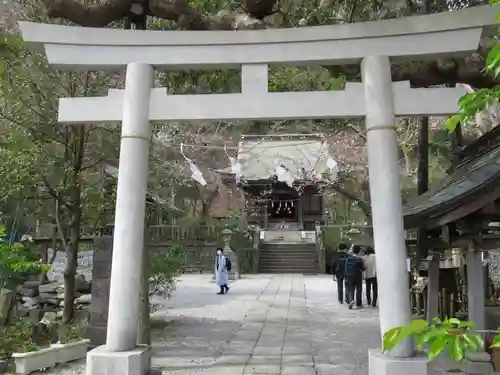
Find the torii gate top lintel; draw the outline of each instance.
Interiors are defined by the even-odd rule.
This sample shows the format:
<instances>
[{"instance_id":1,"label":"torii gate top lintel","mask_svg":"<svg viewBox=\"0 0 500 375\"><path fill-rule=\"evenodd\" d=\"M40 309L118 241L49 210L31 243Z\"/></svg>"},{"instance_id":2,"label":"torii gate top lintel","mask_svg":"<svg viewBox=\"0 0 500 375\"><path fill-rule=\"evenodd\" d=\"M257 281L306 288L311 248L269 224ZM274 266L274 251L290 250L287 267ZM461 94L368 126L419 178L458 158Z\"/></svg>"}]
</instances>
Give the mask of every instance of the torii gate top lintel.
<instances>
[{"instance_id":1,"label":"torii gate top lintel","mask_svg":"<svg viewBox=\"0 0 500 375\"><path fill-rule=\"evenodd\" d=\"M24 40L37 51L46 53L49 63L58 68L68 70L94 69L105 70L122 70L127 63L141 61L154 66L158 69L199 68L210 66L236 66L247 63L302 65L359 63L365 55L383 55L399 60L434 58L443 55L463 55L475 51L484 27L495 24L495 12L488 6L478 6L464 10L396 19L352 24L321 26L290 29L245 30L237 31L146 31L75 27L27 22L19 22Z\"/></svg>"}]
</instances>

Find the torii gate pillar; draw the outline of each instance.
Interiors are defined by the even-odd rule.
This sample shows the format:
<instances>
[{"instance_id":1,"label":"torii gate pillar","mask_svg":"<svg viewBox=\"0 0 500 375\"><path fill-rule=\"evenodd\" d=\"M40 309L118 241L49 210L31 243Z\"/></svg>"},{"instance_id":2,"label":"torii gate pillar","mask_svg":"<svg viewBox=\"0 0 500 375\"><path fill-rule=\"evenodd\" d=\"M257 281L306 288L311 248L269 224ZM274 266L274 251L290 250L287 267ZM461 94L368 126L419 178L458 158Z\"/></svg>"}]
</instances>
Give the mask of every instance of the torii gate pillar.
<instances>
[{"instance_id":1,"label":"torii gate pillar","mask_svg":"<svg viewBox=\"0 0 500 375\"><path fill-rule=\"evenodd\" d=\"M394 327L406 325L411 322L412 317L408 291L409 289L406 267L405 234L402 217L402 201L400 187L399 163L393 89L392 84L390 59L386 56L368 56L363 59L361 66L365 97L366 112L365 123L367 134L369 176L371 204L374 233L374 241L377 252L376 261L378 270L384 270L377 273L378 284L384 292L379 294L380 323L381 335ZM408 340L393 351L393 355L397 357L411 357L414 352L413 342Z\"/></svg>"},{"instance_id":2,"label":"torii gate pillar","mask_svg":"<svg viewBox=\"0 0 500 375\"><path fill-rule=\"evenodd\" d=\"M141 286L141 261L144 248L145 212L145 200L147 189L148 166L152 133L149 118L150 95L153 82L153 67L148 64L135 62L127 64L125 88L123 100L120 151L113 242L113 250L106 346L96 348L88 354L86 375L108 375L112 374L141 375L149 371L149 348L137 346L137 324L139 316Z\"/></svg>"}]
</instances>

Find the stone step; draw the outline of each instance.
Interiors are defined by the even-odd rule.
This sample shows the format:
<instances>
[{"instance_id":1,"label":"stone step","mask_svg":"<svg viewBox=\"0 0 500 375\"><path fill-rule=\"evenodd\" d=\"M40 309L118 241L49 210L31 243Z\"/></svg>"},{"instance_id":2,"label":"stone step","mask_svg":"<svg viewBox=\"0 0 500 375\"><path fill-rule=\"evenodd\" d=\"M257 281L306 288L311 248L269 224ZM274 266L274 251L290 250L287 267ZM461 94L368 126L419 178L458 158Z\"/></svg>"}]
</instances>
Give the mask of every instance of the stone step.
<instances>
[{"instance_id":1,"label":"stone step","mask_svg":"<svg viewBox=\"0 0 500 375\"><path fill-rule=\"evenodd\" d=\"M313 244L268 244L262 244L259 253L259 272L264 273L290 273L301 274L305 273L310 274L318 273L318 267L316 246Z\"/></svg>"},{"instance_id":2,"label":"stone step","mask_svg":"<svg viewBox=\"0 0 500 375\"><path fill-rule=\"evenodd\" d=\"M291 269L282 267L280 268L269 268L263 269L259 271L260 273L277 274L318 274L318 270L316 269Z\"/></svg>"},{"instance_id":3,"label":"stone step","mask_svg":"<svg viewBox=\"0 0 500 375\"><path fill-rule=\"evenodd\" d=\"M310 256L318 253L316 251L312 252L308 251L309 252L302 251L304 252L296 252L276 251L262 251L258 254L260 255L281 256Z\"/></svg>"},{"instance_id":4,"label":"stone step","mask_svg":"<svg viewBox=\"0 0 500 375\"><path fill-rule=\"evenodd\" d=\"M272 248L262 248L260 249L260 253L277 253L281 252L288 253L316 253L316 248L306 248L308 247L302 248L295 248L279 247L276 247Z\"/></svg>"}]
</instances>

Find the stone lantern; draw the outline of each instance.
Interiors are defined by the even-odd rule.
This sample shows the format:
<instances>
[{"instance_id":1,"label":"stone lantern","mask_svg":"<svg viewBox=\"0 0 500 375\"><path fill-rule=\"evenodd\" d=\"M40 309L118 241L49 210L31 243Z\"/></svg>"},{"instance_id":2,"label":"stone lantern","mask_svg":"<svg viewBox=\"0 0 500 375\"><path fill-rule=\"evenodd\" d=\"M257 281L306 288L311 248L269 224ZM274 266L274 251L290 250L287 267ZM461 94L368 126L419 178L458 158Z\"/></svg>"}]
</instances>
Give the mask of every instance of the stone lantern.
<instances>
[{"instance_id":1,"label":"stone lantern","mask_svg":"<svg viewBox=\"0 0 500 375\"><path fill-rule=\"evenodd\" d=\"M224 249L223 249L225 257L230 259L233 268L229 272L229 280L235 280L240 279L239 267L238 260L236 255L230 246L230 242L232 237L233 231L226 226L222 231L222 237L224 244Z\"/></svg>"}]
</instances>

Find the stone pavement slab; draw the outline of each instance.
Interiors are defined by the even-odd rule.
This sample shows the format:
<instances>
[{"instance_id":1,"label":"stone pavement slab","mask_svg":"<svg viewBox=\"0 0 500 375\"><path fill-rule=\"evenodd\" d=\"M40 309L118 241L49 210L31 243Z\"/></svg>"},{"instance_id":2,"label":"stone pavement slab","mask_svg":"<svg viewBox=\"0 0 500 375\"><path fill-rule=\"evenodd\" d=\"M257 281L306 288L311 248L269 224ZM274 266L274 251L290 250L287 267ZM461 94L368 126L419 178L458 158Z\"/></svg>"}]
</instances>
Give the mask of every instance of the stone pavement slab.
<instances>
[{"instance_id":1,"label":"stone pavement slab","mask_svg":"<svg viewBox=\"0 0 500 375\"><path fill-rule=\"evenodd\" d=\"M372 308L360 310L348 310L346 306L337 304L336 285L326 276L278 275L250 275L233 283L231 290L228 295L218 296L210 275L187 275L182 277L172 298L163 309L154 314L168 321L169 325L154 337L152 367L164 375L182 374L187 375L203 374L208 375L250 375L254 374L285 375L368 375L368 349L380 347L380 339L377 310Z\"/></svg>"}]
</instances>

